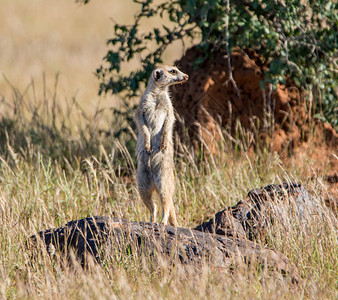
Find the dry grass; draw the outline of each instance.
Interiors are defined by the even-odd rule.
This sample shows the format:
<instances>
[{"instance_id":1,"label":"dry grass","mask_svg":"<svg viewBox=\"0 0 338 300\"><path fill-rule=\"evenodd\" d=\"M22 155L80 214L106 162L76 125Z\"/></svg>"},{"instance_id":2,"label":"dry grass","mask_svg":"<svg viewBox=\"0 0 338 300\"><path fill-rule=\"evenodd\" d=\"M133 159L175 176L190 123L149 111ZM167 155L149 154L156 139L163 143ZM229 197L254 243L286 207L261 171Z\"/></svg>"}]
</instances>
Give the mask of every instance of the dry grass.
<instances>
[{"instance_id":1,"label":"dry grass","mask_svg":"<svg viewBox=\"0 0 338 300\"><path fill-rule=\"evenodd\" d=\"M119 259L113 258L102 266L94 265L85 271L78 266L62 266L44 255L34 260L23 247L26 238L40 230L60 226L71 220L94 215L116 215L131 220L148 220L148 213L137 193L134 176L117 176L120 170L135 169L134 159L123 139L118 142L101 130L116 126L109 109L98 110L97 85L91 73L96 68L105 52L103 41L110 34L108 17L113 10L119 16L120 1L93 0L89 6L81 7L69 1L18 1L2 0L1 19L0 66L12 84L0 82L3 97L0 107L0 260L0 298L49 298L53 299L88 298L166 298L170 299L199 298L300 298L337 299L337 226L335 216L326 212L321 218L314 216L305 227L295 219L288 219L288 230L277 224L269 230L270 246L284 253L299 269L302 281L297 288L287 280L279 280L256 271L243 269L233 272L220 272L205 266L197 272L193 269L183 270L178 266L174 269L165 263L155 270L146 264L140 265L132 257L122 254ZM252 156L236 153L224 142L222 155L200 163L188 153L177 162L176 203L180 224L184 227L193 227L225 207L243 198L250 189L290 179L302 183L323 202L326 194L326 187L321 174L316 174L316 181L310 180L316 162L308 158L303 164L283 163L278 156L267 153ZM59 83L55 84L55 72L61 72ZM42 78L42 72L46 72L46 80L36 79L32 81L32 77ZM325 164L321 169L329 170L330 166ZM78 89L77 98L72 98ZM50 35L51 28L56 32Z\"/></svg>"},{"instance_id":2,"label":"dry grass","mask_svg":"<svg viewBox=\"0 0 338 300\"><path fill-rule=\"evenodd\" d=\"M134 161L125 144L100 135L94 125L82 116L82 123L89 124L85 127L75 121L64 123L63 130L37 115L38 109L24 111L26 117L22 118L14 113L13 124L8 134L3 134L0 161L0 215L2 222L0 233L0 298L9 298L110 298L214 298L301 298L305 297L334 299L337 295L336 285L337 275L337 224L334 215L326 210L322 217L315 216L305 225L295 217L287 218L287 228L277 223L268 231L269 247L273 247L289 257L298 268L303 281L296 287L288 280L281 280L258 271L254 268L220 272L205 265L197 272L193 268L183 269L179 266L174 269L166 262L155 268L146 263L141 264L130 255L121 253L118 257L112 257L101 266L93 264L87 271L78 266L70 266L55 262L45 255L33 258L23 246L27 237L43 229L61 226L68 221L94 215L115 215L131 220L145 221L150 217L138 195L133 171ZM177 162L176 203L181 227L193 227L225 207L234 204L245 196L250 189L287 180L301 182L323 203L326 187L319 173L315 182L308 179L314 163L310 160L299 167L281 162L278 156L268 153L252 156L236 153L225 142L223 154L205 162L196 163L196 159L187 154ZM44 144L31 142L18 144L10 142L21 136L23 132L36 132L45 137ZM132 173L126 177L116 176L127 165ZM54 129L62 141L58 145L49 135ZM68 116L54 112L59 124ZM42 105L41 110L53 115L53 107L46 108ZM67 126L78 128L74 134ZM91 138L96 141L89 147ZM41 121L34 123L34 117Z\"/></svg>"}]
</instances>

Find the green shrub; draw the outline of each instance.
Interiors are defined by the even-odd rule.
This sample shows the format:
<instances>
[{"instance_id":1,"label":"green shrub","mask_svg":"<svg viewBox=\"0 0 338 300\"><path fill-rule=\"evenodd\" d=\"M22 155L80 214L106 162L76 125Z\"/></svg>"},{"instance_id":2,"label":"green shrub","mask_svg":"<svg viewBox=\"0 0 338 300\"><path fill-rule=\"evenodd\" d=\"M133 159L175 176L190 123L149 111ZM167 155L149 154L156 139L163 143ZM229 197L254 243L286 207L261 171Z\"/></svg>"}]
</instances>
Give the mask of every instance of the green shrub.
<instances>
[{"instance_id":1,"label":"green shrub","mask_svg":"<svg viewBox=\"0 0 338 300\"><path fill-rule=\"evenodd\" d=\"M133 0L141 6L141 10L135 15L134 24L130 25L115 24L112 39L108 40L109 51L104 58L105 64L97 69L97 74L100 79L100 92L122 93L124 100L137 95L140 89L140 84L146 82L155 64L162 62L162 54L173 41L191 39L204 51L205 55L196 61L197 65L213 52L223 48L231 51L232 47L250 48L261 54L269 65L270 69L266 76L266 81L273 83L283 83L288 75L300 87L316 102L315 116L330 122L334 127L338 125L337 110L337 76L338 68L337 64L338 46L338 5L335 1L319 0L315 1L291 0L255 0L251 1L241 0L234 1L218 0L185 0L169 1L157 4L152 0ZM151 19L159 16L171 21L153 28L147 32L141 31L141 22L145 19ZM123 64L136 58L140 58L141 66L126 75L122 74Z\"/></svg>"}]
</instances>

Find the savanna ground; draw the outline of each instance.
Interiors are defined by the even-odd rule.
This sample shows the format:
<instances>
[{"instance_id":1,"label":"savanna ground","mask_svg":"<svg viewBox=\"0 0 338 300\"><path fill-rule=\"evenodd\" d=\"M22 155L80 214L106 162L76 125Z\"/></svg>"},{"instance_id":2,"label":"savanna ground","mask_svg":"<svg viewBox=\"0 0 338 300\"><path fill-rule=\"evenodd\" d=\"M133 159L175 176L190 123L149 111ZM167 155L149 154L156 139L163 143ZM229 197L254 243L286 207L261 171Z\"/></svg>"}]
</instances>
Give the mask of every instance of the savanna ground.
<instances>
[{"instance_id":1,"label":"savanna ground","mask_svg":"<svg viewBox=\"0 0 338 300\"><path fill-rule=\"evenodd\" d=\"M23 247L27 237L47 228L62 226L68 221L94 215L113 215L136 221L148 220L148 213L137 193L134 175L122 172L135 169L134 159L123 139L117 141L109 133L109 127L118 126L110 110L118 104L118 98L97 96L98 84L93 74L106 51L104 40L110 37L111 16L115 20L131 18L134 7L131 2L97 0L84 7L69 1L47 1L1 0L0 20L0 69L2 73L0 84L0 214L2 222L0 228L0 298L7 298L167 298L203 298L207 297L230 298L310 298L333 299L337 297L337 243L336 220L332 213L326 213L321 217L315 215L308 226L303 227L300 222L290 219L288 230L277 224L269 230L269 246L285 254L297 266L302 279L297 287L288 280L278 280L253 268L222 272L205 266L197 271L192 268L184 271L165 264L154 270L145 264L140 265L127 254L102 266L94 265L87 270L77 267L61 266L44 255L35 261ZM304 152L300 163L299 156L283 161L276 155L263 150L260 154L237 153L224 141L222 154L212 157L206 162L200 162L191 154L177 160L176 195L175 203L181 227L193 227L212 216L216 212L243 199L250 189L284 181L292 181L304 184L310 192L324 202L329 196L325 176L334 170L329 161L337 157L319 160ZM170 63L182 55L181 51L168 51L166 60Z\"/></svg>"}]
</instances>

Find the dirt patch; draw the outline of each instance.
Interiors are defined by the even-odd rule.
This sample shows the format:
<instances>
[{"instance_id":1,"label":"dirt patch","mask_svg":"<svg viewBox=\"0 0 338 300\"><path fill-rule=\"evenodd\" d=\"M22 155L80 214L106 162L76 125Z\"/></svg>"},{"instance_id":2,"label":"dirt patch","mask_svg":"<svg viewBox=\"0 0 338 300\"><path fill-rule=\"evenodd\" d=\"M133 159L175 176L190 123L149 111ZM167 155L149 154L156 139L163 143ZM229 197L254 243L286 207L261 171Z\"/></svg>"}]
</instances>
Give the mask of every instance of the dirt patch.
<instances>
[{"instance_id":1,"label":"dirt patch","mask_svg":"<svg viewBox=\"0 0 338 300\"><path fill-rule=\"evenodd\" d=\"M252 51L244 51L238 48L231 53L231 70L234 81L229 80L230 76L226 52L213 53L211 57L196 69L194 69L194 61L202 55L197 48L193 47L187 51L185 56L176 63L183 72L189 74L190 80L182 86L177 86L173 91L173 102L178 115L177 130L180 137L184 139L184 130L188 129L189 137L197 148L203 143L207 151L214 153L218 152L217 143L223 136L235 142L241 139L241 145L245 150L254 149L260 146L268 146L271 150L279 153L282 157L286 157L304 146L312 137L311 129L315 128L316 139L322 143L328 141L331 147L337 147L337 133L327 124L314 124L310 117L311 105L305 98L301 91L288 79L285 85L277 85L276 91L272 89L271 85L264 84L264 72L268 70L261 57Z\"/></svg>"}]
</instances>

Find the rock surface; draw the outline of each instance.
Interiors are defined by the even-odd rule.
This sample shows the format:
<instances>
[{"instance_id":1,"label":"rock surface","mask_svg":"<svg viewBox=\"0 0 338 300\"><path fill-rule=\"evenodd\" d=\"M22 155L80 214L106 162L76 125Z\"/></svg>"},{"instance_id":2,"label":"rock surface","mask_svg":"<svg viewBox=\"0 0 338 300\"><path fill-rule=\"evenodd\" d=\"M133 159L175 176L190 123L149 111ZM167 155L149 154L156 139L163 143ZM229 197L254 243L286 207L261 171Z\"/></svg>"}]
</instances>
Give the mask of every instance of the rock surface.
<instances>
[{"instance_id":1,"label":"rock surface","mask_svg":"<svg viewBox=\"0 0 338 300\"><path fill-rule=\"evenodd\" d=\"M137 256L141 254L149 258L166 257L171 263L196 264L206 261L212 268L225 269L234 268L238 262L255 265L254 261L271 272L276 271L284 275L290 276L293 282L298 282L299 278L297 269L289 259L277 251L264 248L244 238L236 238L206 233L184 228L176 228L153 223L131 222L121 219L105 217L93 217L69 222L63 227L41 231L38 236L31 237L29 241L36 245L41 240L48 252L53 254L58 251L66 256L70 256L70 251L74 251L75 255L81 260L82 264L86 264L88 253L99 262L106 256L114 257L113 253L127 253Z\"/></svg>"},{"instance_id":2,"label":"rock surface","mask_svg":"<svg viewBox=\"0 0 338 300\"><path fill-rule=\"evenodd\" d=\"M214 217L193 229L181 228L176 228L155 223L131 222L122 219L100 216L92 217L69 222L63 227L42 231L36 236L32 236L29 240L35 247L41 240L48 253L53 254L57 251L69 258L70 250L74 252L77 258L85 265L89 254L99 263L107 257L115 257L116 253L127 253L138 256L142 255L155 261L161 257L169 259L170 263L196 264L206 261L212 268L223 269L234 268L239 261L249 264L255 261L267 269L290 275L294 283L299 281L297 269L290 260L278 251L265 248L253 242L256 238L264 236L265 228L273 225L276 220L282 223L286 220L291 209L294 217L305 222L309 221L312 215L322 213L323 207L316 198L312 197L304 187L298 184L290 183L285 183L281 185L269 185L263 188L251 190L245 199L238 202L235 206L227 208L217 213Z\"/></svg>"},{"instance_id":3,"label":"rock surface","mask_svg":"<svg viewBox=\"0 0 338 300\"><path fill-rule=\"evenodd\" d=\"M230 236L246 237L253 241L258 237L264 238L266 228L273 225L273 223L277 221L285 227L290 226L290 216L292 213L293 219L297 218L298 223L301 222L304 224L309 223L312 215L321 215L324 209L319 200L309 194L307 190L299 184L291 183L285 183L282 185L269 185L260 189L254 189L250 191L245 199L238 202L235 206L227 208L215 214L213 218L194 228L196 230Z\"/></svg>"}]
</instances>

